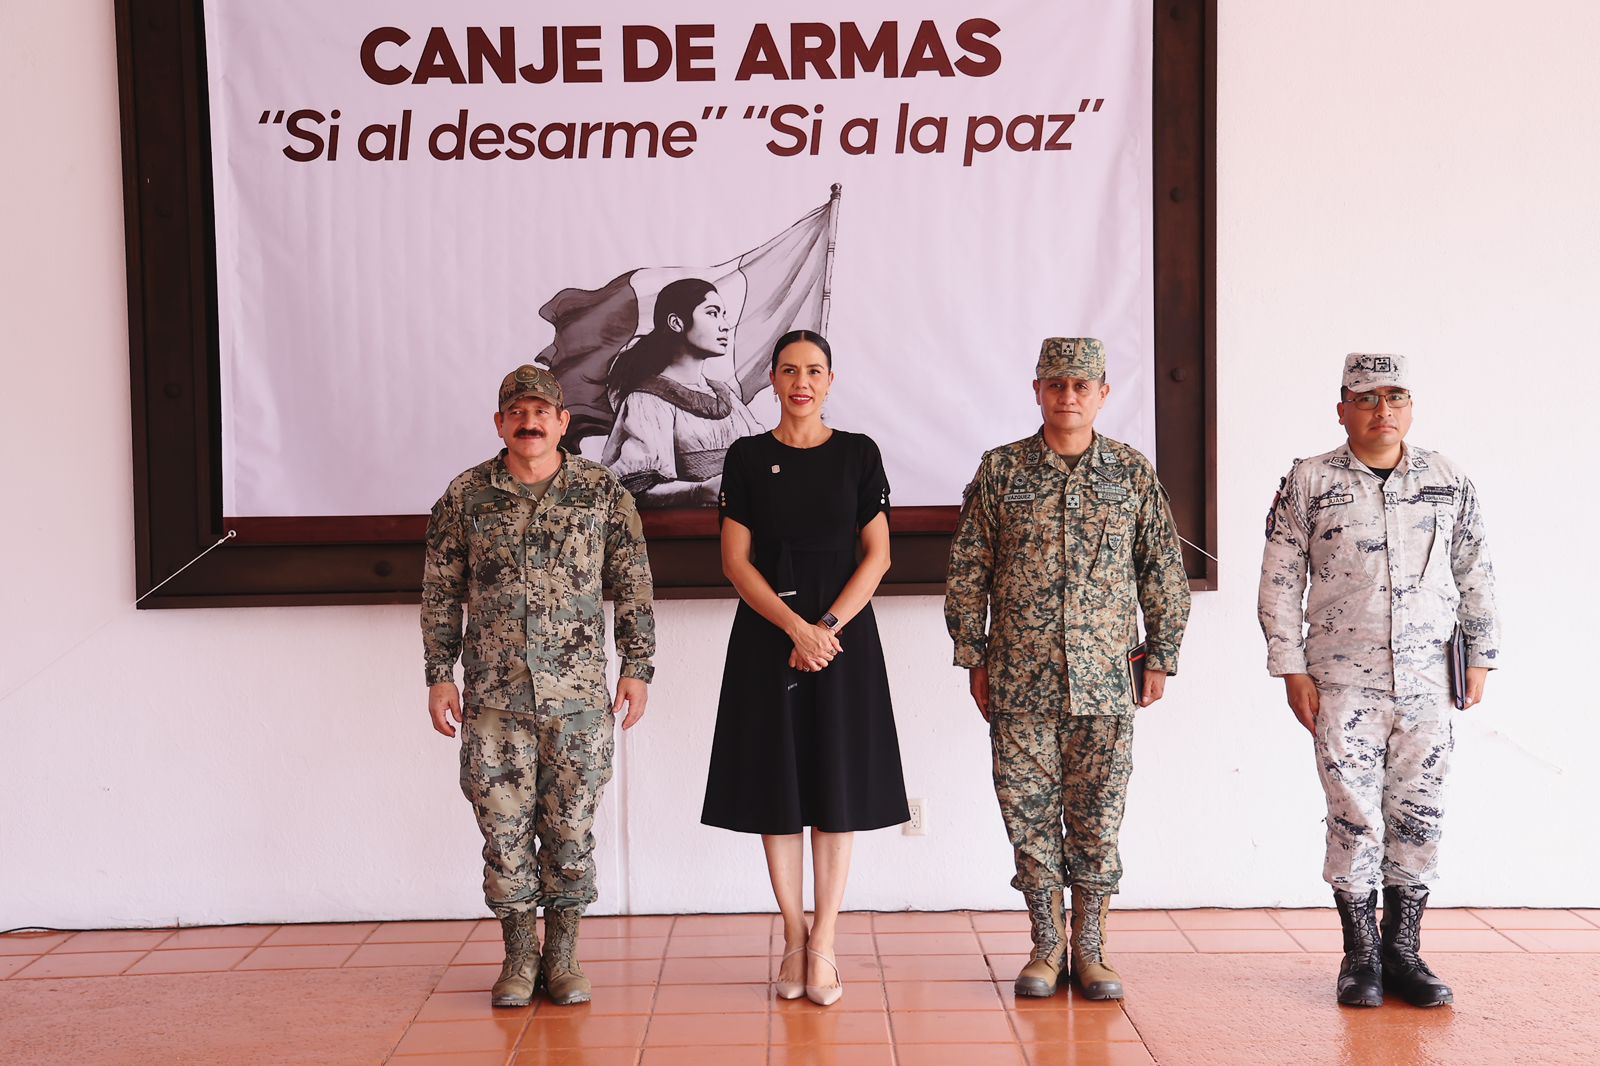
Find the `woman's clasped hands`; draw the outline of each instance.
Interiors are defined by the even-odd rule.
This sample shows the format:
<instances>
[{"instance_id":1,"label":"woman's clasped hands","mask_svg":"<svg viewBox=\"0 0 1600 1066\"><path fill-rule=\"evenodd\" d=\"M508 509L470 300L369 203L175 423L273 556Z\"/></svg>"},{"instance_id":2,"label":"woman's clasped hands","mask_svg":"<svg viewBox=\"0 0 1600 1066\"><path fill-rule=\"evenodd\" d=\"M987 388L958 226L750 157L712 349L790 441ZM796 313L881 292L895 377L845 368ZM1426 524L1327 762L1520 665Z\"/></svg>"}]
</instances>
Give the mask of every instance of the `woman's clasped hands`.
<instances>
[{"instance_id":1,"label":"woman's clasped hands","mask_svg":"<svg viewBox=\"0 0 1600 1066\"><path fill-rule=\"evenodd\" d=\"M794 645L787 664L792 668L804 672L820 671L830 664L834 657L842 652L842 647L835 632L819 624L799 622L787 633Z\"/></svg>"}]
</instances>

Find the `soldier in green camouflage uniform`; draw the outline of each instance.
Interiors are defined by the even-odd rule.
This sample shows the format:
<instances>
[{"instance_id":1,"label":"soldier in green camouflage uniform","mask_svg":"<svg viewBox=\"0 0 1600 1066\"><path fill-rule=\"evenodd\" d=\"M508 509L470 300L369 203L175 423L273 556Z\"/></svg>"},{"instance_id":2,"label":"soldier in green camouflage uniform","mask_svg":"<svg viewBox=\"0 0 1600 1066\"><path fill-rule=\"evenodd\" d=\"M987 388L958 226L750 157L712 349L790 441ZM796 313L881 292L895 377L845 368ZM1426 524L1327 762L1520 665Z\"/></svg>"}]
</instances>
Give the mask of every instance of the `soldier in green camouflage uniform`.
<instances>
[{"instance_id":1,"label":"soldier in green camouflage uniform","mask_svg":"<svg viewBox=\"0 0 1600 1066\"><path fill-rule=\"evenodd\" d=\"M630 728L644 712L655 646L651 578L635 501L606 468L558 448L570 420L558 381L542 367L522 366L502 382L494 424L507 447L497 456L457 476L432 510L427 533L421 616L430 711L436 730L452 738L463 722L460 781L484 837L485 899L502 922L507 950L505 966L491 996L496 1006L526 1006L541 974L535 908L545 907L544 983L553 1000L563 1003L587 1002L591 991L574 958L578 918L596 897L593 822L602 789L612 776L613 716L628 708L622 728ZM602 587L615 592L615 641L622 665L615 701L606 692ZM463 660L466 688L464 704L453 680L457 657Z\"/></svg>"},{"instance_id":2,"label":"soldier in green camouflage uniform","mask_svg":"<svg viewBox=\"0 0 1600 1066\"><path fill-rule=\"evenodd\" d=\"M945 613L958 665L969 669L972 694L990 727L997 797L1016 856L1014 886L1025 894L1033 925L1034 952L1015 983L1019 995L1052 995L1070 954L1072 975L1090 998L1121 998L1121 978L1103 961L1105 913L1122 875L1117 842L1130 777L1133 711L1161 699L1166 676L1174 673L1189 606L1188 582L1165 493L1149 461L1135 449L1093 432L1093 422L1108 394L1103 346L1097 339L1050 338L1043 343L1033 387L1045 421L1039 433L986 453L966 494L950 557ZM1145 616L1147 653L1142 691L1135 692L1128 657L1138 643L1137 611ZM1072 886L1070 942L1063 912L1064 887Z\"/></svg>"}]
</instances>

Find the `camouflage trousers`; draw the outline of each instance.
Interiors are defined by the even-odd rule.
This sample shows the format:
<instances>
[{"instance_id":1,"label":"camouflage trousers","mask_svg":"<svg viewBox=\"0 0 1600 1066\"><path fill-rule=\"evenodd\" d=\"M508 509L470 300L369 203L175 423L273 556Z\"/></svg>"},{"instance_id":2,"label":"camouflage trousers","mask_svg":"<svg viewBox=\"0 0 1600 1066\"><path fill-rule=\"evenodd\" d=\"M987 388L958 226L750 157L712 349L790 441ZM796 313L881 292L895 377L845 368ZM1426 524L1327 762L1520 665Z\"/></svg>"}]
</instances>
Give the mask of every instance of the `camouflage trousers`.
<instances>
[{"instance_id":1,"label":"camouflage trousers","mask_svg":"<svg viewBox=\"0 0 1600 1066\"><path fill-rule=\"evenodd\" d=\"M1010 884L1021 892L1078 885L1098 893L1116 893L1123 869L1117 844L1132 767L1133 715L1071 715L1063 711L991 714L990 727L995 788L1006 830L1015 852L1016 875Z\"/></svg>"},{"instance_id":2,"label":"camouflage trousers","mask_svg":"<svg viewBox=\"0 0 1600 1066\"><path fill-rule=\"evenodd\" d=\"M1451 703L1446 694L1397 697L1385 691L1335 684L1319 684L1320 709L1316 719L1315 752L1327 804L1325 878L1335 888L1363 894L1384 885L1427 885L1435 878L1441 829L1444 781L1453 747Z\"/></svg>"},{"instance_id":3,"label":"camouflage trousers","mask_svg":"<svg viewBox=\"0 0 1600 1066\"><path fill-rule=\"evenodd\" d=\"M523 716L484 707L468 707L462 732L460 785L473 808L483 839L485 901L497 915L536 908L583 908L597 899L592 826L602 791L612 776L613 718L607 707L594 707L570 716Z\"/></svg>"}]
</instances>

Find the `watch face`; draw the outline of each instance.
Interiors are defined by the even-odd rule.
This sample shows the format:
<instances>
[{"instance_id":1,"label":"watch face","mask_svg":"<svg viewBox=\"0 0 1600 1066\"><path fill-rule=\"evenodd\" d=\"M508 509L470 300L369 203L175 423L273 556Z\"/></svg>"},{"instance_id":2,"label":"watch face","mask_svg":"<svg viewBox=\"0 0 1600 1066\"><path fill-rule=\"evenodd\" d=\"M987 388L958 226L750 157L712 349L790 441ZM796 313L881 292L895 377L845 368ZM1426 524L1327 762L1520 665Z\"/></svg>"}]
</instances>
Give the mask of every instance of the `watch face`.
<instances>
[{"instance_id":1,"label":"watch face","mask_svg":"<svg viewBox=\"0 0 1600 1066\"><path fill-rule=\"evenodd\" d=\"M838 623L838 618L831 612L827 612L820 621L822 625L831 630L837 627Z\"/></svg>"}]
</instances>

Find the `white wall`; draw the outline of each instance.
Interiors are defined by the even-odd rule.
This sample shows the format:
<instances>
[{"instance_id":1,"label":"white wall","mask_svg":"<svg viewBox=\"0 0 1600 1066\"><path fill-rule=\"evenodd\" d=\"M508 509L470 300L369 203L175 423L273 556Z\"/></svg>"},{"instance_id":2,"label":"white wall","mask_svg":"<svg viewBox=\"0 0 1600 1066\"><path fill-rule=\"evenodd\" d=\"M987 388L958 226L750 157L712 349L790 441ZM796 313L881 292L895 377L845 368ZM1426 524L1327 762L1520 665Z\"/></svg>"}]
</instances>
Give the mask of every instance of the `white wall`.
<instances>
[{"instance_id":1,"label":"white wall","mask_svg":"<svg viewBox=\"0 0 1600 1066\"><path fill-rule=\"evenodd\" d=\"M1307 744L1266 675L1252 607L1264 509L1289 460L1338 443L1331 409L1341 353L1360 348L1409 352L1418 371L1415 440L1460 458L1481 488L1499 572L1508 654L1483 706L1460 718L1440 904L1600 905L1600 861L1587 820L1600 798L1589 764L1600 730L1588 667L1599 644L1593 567L1583 557L1596 512L1587 466L1600 451L1590 310L1600 285L1600 215L1592 186L1600 157L1593 117L1600 93L1588 45L1600 37L1600 8L1574 2L1419 4L1222 0L1219 57L1219 414L1222 589L1197 596L1181 673L1164 703L1140 716L1134 785L1124 836L1126 906L1320 904L1320 800ZM4 345L0 547L6 594L0 654L0 927L455 916L479 913L475 829L455 786L454 746L426 728L414 610L393 607L134 612L126 326L114 39L109 5L78 2L0 8L0 138L15 163L0 169L0 343ZM770 906L756 842L697 824L729 602L660 604L661 674L645 724L625 738L602 823L603 911L758 909ZM872 833L859 842L852 907L1013 907L1008 853L986 778L985 737L953 667L936 598L880 601L910 792L930 799L930 836Z\"/></svg>"}]
</instances>

